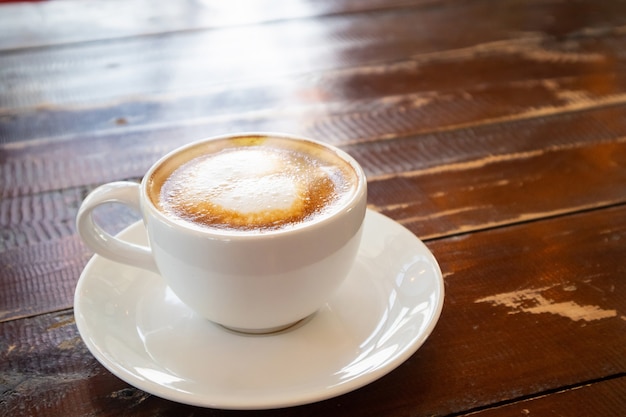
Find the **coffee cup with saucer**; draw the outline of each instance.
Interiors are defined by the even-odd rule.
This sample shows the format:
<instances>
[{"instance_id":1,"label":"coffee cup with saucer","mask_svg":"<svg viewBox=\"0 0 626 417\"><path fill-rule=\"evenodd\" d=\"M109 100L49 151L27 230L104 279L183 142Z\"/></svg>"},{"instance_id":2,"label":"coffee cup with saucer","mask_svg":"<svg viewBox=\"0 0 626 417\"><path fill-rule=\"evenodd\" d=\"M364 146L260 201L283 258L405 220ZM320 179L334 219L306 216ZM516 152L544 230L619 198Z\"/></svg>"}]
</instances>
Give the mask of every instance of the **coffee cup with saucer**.
<instances>
[{"instance_id":1,"label":"coffee cup with saucer","mask_svg":"<svg viewBox=\"0 0 626 417\"><path fill-rule=\"evenodd\" d=\"M348 246L340 257L357 258L335 269L341 271L315 303L291 316L264 315L261 321L220 321L188 301L187 296L170 283L179 276L164 277L155 254L155 235L165 232L152 229L150 216L158 217L153 203L147 202L147 188L142 192L130 186L120 193L109 194L105 201L123 201L143 211L144 219L113 238L94 226L90 208L79 216L79 228L88 227L101 233L107 250L123 249L120 256L98 250L81 275L75 294L75 314L79 332L92 353L106 368L125 381L152 394L183 403L215 408L244 409L276 408L312 402L342 394L374 381L401 364L422 345L435 326L443 306L443 281L438 264L426 246L409 231L390 219L364 207L365 189L350 194L350 212L363 211L328 228L307 243L312 245L329 232L334 238L322 241L333 254ZM193 247L162 234L174 244L195 255ZM129 266L128 258L138 254L142 262ZM267 305L280 302L286 294L269 299ZM291 241L273 248L293 248ZM342 239L331 232L341 229ZM255 250L241 251L230 252L254 254ZM291 252L295 264L301 260ZM194 287L199 292L208 288Z\"/></svg>"}]
</instances>

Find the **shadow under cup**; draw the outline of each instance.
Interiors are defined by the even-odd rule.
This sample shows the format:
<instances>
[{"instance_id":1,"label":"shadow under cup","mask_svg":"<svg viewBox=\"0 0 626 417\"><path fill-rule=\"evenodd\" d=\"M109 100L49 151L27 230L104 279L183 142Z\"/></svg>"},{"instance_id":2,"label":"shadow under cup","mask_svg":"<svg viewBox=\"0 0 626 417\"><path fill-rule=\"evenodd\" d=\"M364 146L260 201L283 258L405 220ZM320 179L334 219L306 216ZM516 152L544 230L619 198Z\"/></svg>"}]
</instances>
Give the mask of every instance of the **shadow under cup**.
<instances>
[{"instance_id":1,"label":"shadow under cup","mask_svg":"<svg viewBox=\"0 0 626 417\"><path fill-rule=\"evenodd\" d=\"M357 255L366 208L366 179L362 169L354 159L339 149L314 141L279 135L257 134L233 137L220 137L196 143L175 151L161 159L145 176L141 186L141 204L152 253L159 272L176 295L193 310L207 319L233 330L249 333L276 332L294 325L317 311L329 298L347 276ZM256 216L251 227L246 226L246 216L240 216L233 226L228 223L228 216L219 216L227 210L219 206L213 214L214 205L203 205L206 199L200 197L200 210L207 217L177 213L167 201L168 181L174 180L176 189L192 188L192 195L198 195L195 187L203 181L185 176L177 177L177 171L200 158L208 165L216 164L198 172L213 173L210 183L215 185L214 176L223 177L223 184L237 184L237 174L228 171L237 163L237 157L212 158L232 152L260 151L247 161L259 160L262 166L272 166L263 155L271 148L295 156L296 171L305 170L329 176L336 183L334 200L305 197L323 207L314 212L303 210L306 214L292 222L276 223L275 214ZM264 170L250 165L244 169L243 176L260 173ZM212 216L218 218L216 226L210 223ZM198 206L195 200L186 205ZM263 190L252 190L262 196Z\"/></svg>"}]
</instances>

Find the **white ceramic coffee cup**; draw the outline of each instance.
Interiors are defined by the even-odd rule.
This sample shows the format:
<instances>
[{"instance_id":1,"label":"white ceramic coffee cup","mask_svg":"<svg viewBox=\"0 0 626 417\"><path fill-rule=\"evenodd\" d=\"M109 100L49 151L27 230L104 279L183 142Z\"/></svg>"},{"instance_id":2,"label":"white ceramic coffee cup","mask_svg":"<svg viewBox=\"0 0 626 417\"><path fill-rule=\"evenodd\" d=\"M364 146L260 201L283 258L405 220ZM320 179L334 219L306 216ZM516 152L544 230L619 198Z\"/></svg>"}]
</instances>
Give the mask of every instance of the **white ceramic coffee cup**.
<instances>
[{"instance_id":1,"label":"white ceramic coffee cup","mask_svg":"<svg viewBox=\"0 0 626 417\"><path fill-rule=\"evenodd\" d=\"M230 233L214 229L192 227L173 220L158 209L148 196L147 179L165 162L196 143L180 148L163 157L152 166L140 184L132 182L114 182L97 187L83 202L77 215L77 229L84 242L98 254L112 260L159 273L172 290L188 307L209 320L235 330L247 332L272 332L288 327L311 315L323 305L348 274L356 258L366 209L367 182L363 170L353 158L337 148L307 139L271 133L254 133L253 135L277 136L295 141L316 143L346 162L355 170L356 192L338 209L328 215L293 228L259 233ZM94 221L93 212L100 205L112 202L122 203L136 209L142 216L148 234L149 248L123 241L107 233ZM213 138L206 141L251 135L247 133Z\"/></svg>"}]
</instances>

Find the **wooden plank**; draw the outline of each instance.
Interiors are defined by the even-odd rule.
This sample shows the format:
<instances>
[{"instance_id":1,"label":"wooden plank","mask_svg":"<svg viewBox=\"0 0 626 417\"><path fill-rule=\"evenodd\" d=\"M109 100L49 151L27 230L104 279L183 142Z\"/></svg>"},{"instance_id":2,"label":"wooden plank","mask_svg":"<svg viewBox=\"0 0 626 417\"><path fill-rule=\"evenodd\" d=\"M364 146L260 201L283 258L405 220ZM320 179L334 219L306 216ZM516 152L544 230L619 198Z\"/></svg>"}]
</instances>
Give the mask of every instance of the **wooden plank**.
<instances>
[{"instance_id":1,"label":"wooden plank","mask_svg":"<svg viewBox=\"0 0 626 417\"><path fill-rule=\"evenodd\" d=\"M224 21L224 27L153 36L148 23L130 28L146 36L121 39L127 29L82 31L50 33L50 43L78 42L110 35L110 41L0 52L0 147L0 415L239 415L178 405L131 388L97 365L78 337L69 309L77 276L90 254L76 237L72 222L80 200L96 183L139 176L163 152L202 136L236 130L287 130L320 138L352 152L366 168L370 184L370 206L400 221L427 242L443 266L447 294L443 317L431 338L411 359L384 379L348 395L304 407L255 413L259 415L449 415L618 414L626 408L626 289L624 259L626 232L626 154L624 76L624 3L546 0L487 2L425 1L416 7L396 3L389 9L370 0L356 13L323 9L335 6L325 0L312 13L327 13L318 25L305 16L257 15L263 25ZM255 45L271 44L289 57L244 68L240 58L214 43L254 32L260 34ZM111 206L101 215L107 226L117 230L134 217ZM211 63L201 55L216 52L223 60ZM102 83L92 86L87 81L96 75ZM360 4L340 0L337 8ZM243 54L255 49L241 41ZM29 46L43 45L40 38Z\"/></svg>"},{"instance_id":2,"label":"wooden plank","mask_svg":"<svg viewBox=\"0 0 626 417\"><path fill-rule=\"evenodd\" d=\"M416 24L426 19L416 11L383 11L374 19L365 19L351 15L332 16L321 22L313 20L280 22L270 25L236 27L216 31L194 32L156 37L124 39L116 42L81 44L70 47L19 52L3 55L2 85L18 85L20 89L5 89L0 99L0 106L16 108L41 105L42 101L49 104L72 104L160 92L180 93L243 80L271 78L317 70L328 69L368 62L404 58L420 51L432 51L434 46L416 37L419 33ZM406 33L415 31L416 44L391 46L398 43ZM386 37L371 36L371 32L390 33Z\"/></svg>"},{"instance_id":3,"label":"wooden plank","mask_svg":"<svg viewBox=\"0 0 626 417\"><path fill-rule=\"evenodd\" d=\"M522 416L547 416L551 415L560 416L620 416L626 408L626 376L567 389L548 395L530 399L499 407L482 411L471 415L478 417L492 417L517 415Z\"/></svg>"},{"instance_id":4,"label":"wooden plank","mask_svg":"<svg viewBox=\"0 0 626 417\"><path fill-rule=\"evenodd\" d=\"M445 276L446 301L440 322L426 344L404 364L383 379L347 395L308 406L255 413L268 416L315 415L344 415L346 410L362 416L399 415L446 415L509 405L539 410L546 406L543 397L567 387L581 389L598 381L614 379L622 388L626 364L623 348L626 342L626 283L624 279L623 242L626 237L626 205L615 208L434 241L428 244L440 263ZM71 314L67 311L43 316L0 323L0 373L3 386L0 403L15 416L28 415L36 403L46 415L81 415L81 404L88 404L104 415L113 415L128 406L138 415L194 413L212 415L238 414L182 406L147 395L120 382L97 365L78 338ZM604 404L608 409L625 404L618 391L613 403ZM537 398L537 403L517 403Z\"/></svg>"},{"instance_id":5,"label":"wooden plank","mask_svg":"<svg viewBox=\"0 0 626 417\"><path fill-rule=\"evenodd\" d=\"M47 1L34 4L22 3L0 6L0 50L53 46L70 43L84 42L185 31L200 30L264 23L289 19L301 19L337 14L363 12L386 8L426 6L442 2L437 0L352 0L292 1L277 3L271 0L240 0L226 4L218 0L205 0L201 2L183 2L136 0L120 0L94 1L66 0L62 1Z\"/></svg>"},{"instance_id":6,"label":"wooden plank","mask_svg":"<svg viewBox=\"0 0 626 417\"><path fill-rule=\"evenodd\" d=\"M371 206L382 213L395 219L422 238L427 239L563 215L569 213L626 203L626 138L593 146L528 151L497 156L487 156L473 161L437 166L427 169L403 173L397 176L374 178L368 183L368 200Z\"/></svg>"},{"instance_id":7,"label":"wooden plank","mask_svg":"<svg viewBox=\"0 0 626 417\"><path fill-rule=\"evenodd\" d=\"M187 94L245 80L274 78L325 70L375 64L422 56L445 57L445 53L483 45L476 51L482 53L505 43L514 48L530 49L525 52L550 61L550 54L545 54L537 45L554 39L556 33L573 45L581 38L616 32L626 21L626 13L601 7L578 27L570 27L566 32L560 24L560 14L570 13L568 8L544 3L528 6L515 2L497 11L502 15L490 25L477 26L472 23L492 9L486 2L471 3L459 7L419 9L384 10L365 15L357 14L329 16L323 20L281 21L271 25L244 26L212 31L189 32L165 36L132 38L108 42L80 44L63 48L42 49L3 54L2 61L0 107L28 108L111 101L154 94ZM550 15L555 23L550 27L542 22ZM587 58L570 54L569 59ZM527 14L526 19L519 19L519 13ZM385 36L371 35L385 32ZM441 32L440 27L450 28Z\"/></svg>"},{"instance_id":8,"label":"wooden plank","mask_svg":"<svg viewBox=\"0 0 626 417\"><path fill-rule=\"evenodd\" d=\"M524 150L500 156L490 155L468 161L428 166L397 175L371 176L369 183L369 206L402 223L423 239L427 239L509 224L623 203L626 198L626 142L620 138L612 142L575 146L558 146L545 150ZM2 199L0 203L0 222L3 226L0 242L0 252L73 235L76 212L81 201L93 187L79 187ZM120 207L111 207L101 211L100 220L114 233L137 218L133 213ZM424 152L425 164L430 153L426 148ZM412 155L401 148L396 153Z\"/></svg>"},{"instance_id":9,"label":"wooden plank","mask_svg":"<svg viewBox=\"0 0 626 417\"><path fill-rule=\"evenodd\" d=\"M0 252L22 246L26 246L34 243L43 242L73 235L75 232L74 221L79 203L88 194L89 188L74 188L61 191L54 191L27 196L17 199L0 199L0 223L2 227L0 234Z\"/></svg>"},{"instance_id":10,"label":"wooden plank","mask_svg":"<svg viewBox=\"0 0 626 417\"><path fill-rule=\"evenodd\" d=\"M626 206L536 222L459 237L430 242L429 246L438 258L446 279L446 306L436 334L449 342L438 346L448 359L459 358L458 368L449 370L456 376L444 385L455 398L443 394L438 398L437 389L425 387L428 401L442 401L441 415L453 410L460 404L465 409L483 406L481 398L489 397L503 401L528 395L530 391L548 393L561 387L623 374L626 369L623 344L626 337L626 316L623 253L626 234ZM425 369L419 376L427 381L438 378ZM464 317L463 323L455 322L456 317Z\"/></svg>"},{"instance_id":11,"label":"wooden plank","mask_svg":"<svg viewBox=\"0 0 626 417\"><path fill-rule=\"evenodd\" d=\"M77 236L60 238L42 243L0 253L0 286L2 290L0 294L0 322L66 308L72 305L75 286L81 271L91 255Z\"/></svg>"},{"instance_id":12,"label":"wooden plank","mask_svg":"<svg viewBox=\"0 0 626 417\"><path fill-rule=\"evenodd\" d=\"M54 415L59 416L82 416L91 413L94 408L103 415L121 415L139 399L131 394L126 396L127 385L110 375L90 354L77 333L72 311L66 311L46 316L0 324L0 414L10 416ZM110 399L119 396L116 401Z\"/></svg>"},{"instance_id":13,"label":"wooden plank","mask_svg":"<svg viewBox=\"0 0 626 417\"><path fill-rule=\"evenodd\" d=\"M10 250L73 236L76 232L75 227L75 220L80 203L94 187L68 188L61 191L53 191L20 197L0 200L0 223L3 227L0 233L0 253ZM113 234L117 233L133 222L139 220L139 215L126 206L112 204L100 207L94 214L95 219L104 229Z\"/></svg>"},{"instance_id":14,"label":"wooden plank","mask_svg":"<svg viewBox=\"0 0 626 417\"><path fill-rule=\"evenodd\" d=\"M418 82L414 67L397 66L358 69L345 75L340 70L334 76L288 88L286 95L275 94L271 83L255 89L182 100L171 103L124 103L112 108L79 110L60 108L30 112L8 112L0 119L0 140L6 142L36 139L33 143L0 145L0 170L3 175L0 192L5 197L102 182L114 179L140 176L154 160L170 149L208 135L239 130L285 130L310 136L356 150L364 160L372 155L380 158L367 167L373 176L393 174L395 167L402 166L412 170L448 161L450 143L464 144L463 158L481 157L481 153L500 149L504 144L491 142L494 133L500 139L506 129L520 130L521 138L512 144L511 152L522 151L529 138L550 129L548 143L563 143L564 139L578 141L583 134L595 130L603 137L624 134L617 111L601 109L606 106L622 106L625 77L595 67L598 62L610 61L617 53L618 36L586 41L594 43L601 42L610 52L592 65L537 65L536 69L526 73L530 60L513 61L515 68L525 68L483 85L471 86L480 76L482 65L499 63L497 74L516 53L509 55L499 48L490 59L474 52L476 58L463 63L461 53L454 62L435 62L424 79L438 89L452 79L458 64L468 68L468 84L458 83L453 90L440 93L428 92L426 83ZM356 148L350 144L362 141L387 140L407 135L394 144L413 142L408 148L398 148L387 143L375 143ZM581 116L565 115L556 126L549 116L595 108ZM109 158L126 158L117 170L110 170ZM286 110L283 105L299 95L303 97L301 106L295 105ZM577 58L591 46L577 49ZM271 107L266 111L254 111L255 107ZM63 178L60 184L50 184L55 178ZM466 129L450 135L446 130ZM585 72L584 76L573 78L575 72ZM427 154L424 149L432 146L433 153ZM540 72L543 67L560 69ZM415 136L421 133L419 149ZM533 74L549 78L535 80ZM330 88L318 90L329 81ZM567 62L562 50L557 55ZM210 108L224 108L212 114ZM253 102L252 107L245 107L245 102ZM372 85L365 91L360 85ZM233 105L219 106L222 101ZM559 73L567 76L555 79Z\"/></svg>"},{"instance_id":15,"label":"wooden plank","mask_svg":"<svg viewBox=\"0 0 626 417\"><path fill-rule=\"evenodd\" d=\"M75 223L76 214L81 201L91 189L87 187L39 194L25 198L0 200L0 222L3 226L0 234L0 322L68 308L72 306L75 286L81 271L93 253L87 248L76 234ZM96 220L104 229L113 234L117 233L140 218L138 214L126 207L112 204L101 207L95 213Z\"/></svg>"},{"instance_id":16,"label":"wooden plank","mask_svg":"<svg viewBox=\"0 0 626 417\"><path fill-rule=\"evenodd\" d=\"M346 14L369 13L389 9L397 9L401 12L412 9L425 13L438 13L454 14L457 8L474 19L486 14L497 14L499 19L511 19L507 23L512 27L520 22L518 17L522 15L540 28L551 27L550 33L559 36L565 33L580 30L579 24L593 25L602 20L610 22L623 12L623 5L615 2L604 2L598 5L588 1L574 1L564 5L559 2L540 0L521 2L513 0L501 1L494 5L491 1L409 0L344 0L340 1L324 0L306 0L283 2L278 6L272 0L240 0L226 4L217 0L206 0L202 2L179 2L136 0L126 1L122 0L94 1L67 0L6 4L0 4L0 49L9 51L24 48L37 48L83 42L101 41L185 31L198 31L257 24L264 24L294 19L307 19ZM585 19L577 19L577 15L584 15ZM463 20L458 20L455 24L462 24Z\"/></svg>"},{"instance_id":17,"label":"wooden plank","mask_svg":"<svg viewBox=\"0 0 626 417\"><path fill-rule=\"evenodd\" d=\"M565 147L508 154L501 158L492 156L464 163L448 164L395 176L370 178L368 200L371 207L397 220L423 239L431 239L508 225L626 203L626 141L620 140L591 146ZM0 253L0 269L8 271L0 276L0 286L6 289L0 295L1 321L70 307L75 282L90 254L75 235L74 220L79 204L90 188L78 188L5 199L0 204L0 218L5 225ZM109 206L99 211L99 222L113 234L138 219L136 213L118 206Z\"/></svg>"},{"instance_id":18,"label":"wooden plank","mask_svg":"<svg viewBox=\"0 0 626 417\"><path fill-rule=\"evenodd\" d=\"M109 133L146 132L174 126L209 129L209 125L227 127L234 124L261 123L306 131L318 136L338 136L336 140L355 140L417 133L506 120L527 118L625 102L626 77L618 70L626 65L626 55L622 51L624 34L580 39L574 44L536 39L531 42L505 42L486 48L481 45L436 56L418 57L397 62L287 76L276 79L259 79L222 86L218 85L187 91L142 93L138 96L105 102L87 103L80 105L46 103L32 108L6 108L0 112L0 142L6 143L37 139L68 139ZM459 76L458 67L463 67L463 76ZM67 74L71 78L84 76Z\"/></svg>"},{"instance_id":19,"label":"wooden plank","mask_svg":"<svg viewBox=\"0 0 626 417\"><path fill-rule=\"evenodd\" d=\"M357 144L351 144L340 137L332 137L328 134L312 136L338 145L356 157L363 165L370 179L392 176L404 171L415 171L441 165L478 160L490 155L497 156L564 147L573 147L616 140L626 135L625 105L524 120L482 125L450 131L443 131ZM79 138L65 142L36 142L3 146L0 150L0 170L3 180L0 184L0 197L7 198L58 189L97 184L119 179L140 177L160 156L177 147L211 134L220 134L228 131L273 130L263 121L250 124L235 124L228 129L210 130L206 127L166 128L150 132L127 133L122 135L110 134L89 138ZM294 133L312 133L295 129Z\"/></svg>"}]
</instances>

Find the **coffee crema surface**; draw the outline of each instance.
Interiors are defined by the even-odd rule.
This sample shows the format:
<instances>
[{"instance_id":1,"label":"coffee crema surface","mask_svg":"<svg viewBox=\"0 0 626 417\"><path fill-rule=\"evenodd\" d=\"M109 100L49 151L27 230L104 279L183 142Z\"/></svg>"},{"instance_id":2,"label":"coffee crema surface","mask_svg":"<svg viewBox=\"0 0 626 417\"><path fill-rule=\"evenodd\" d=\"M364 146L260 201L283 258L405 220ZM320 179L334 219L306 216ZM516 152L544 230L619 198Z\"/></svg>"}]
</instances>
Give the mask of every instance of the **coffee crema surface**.
<instances>
[{"instance_id":1,"label":"coffee crema surface","mask_svg":"<svg viewBox=\"0 0 626 417\"><path fill-rule=\"evenodd\" d=\"M291 228L301 224L319 219L336 210L356 192L357 175L351 165L333 152L314 142L292 140L279 137L252 136L208 141L175 154L163 162L151 176L148 190L150 199L157 208L168 217L183 220L199 226L229 231L271 231Z\"/></svg>"}]
</instances>

